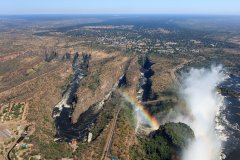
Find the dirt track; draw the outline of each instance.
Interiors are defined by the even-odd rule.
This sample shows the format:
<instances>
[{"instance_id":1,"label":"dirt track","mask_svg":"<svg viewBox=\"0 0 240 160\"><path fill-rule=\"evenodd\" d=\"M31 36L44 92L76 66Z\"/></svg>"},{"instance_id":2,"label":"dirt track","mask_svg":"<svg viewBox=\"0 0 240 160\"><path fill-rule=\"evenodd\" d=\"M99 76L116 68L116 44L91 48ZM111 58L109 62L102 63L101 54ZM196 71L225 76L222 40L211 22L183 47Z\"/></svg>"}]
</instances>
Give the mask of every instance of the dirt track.
<instances>
[{"instance_id":1,"label":"dirt track","mask_svg":"<svg viewBox=\"0 0 240 160\"><path fill-rule=\"evenodd\" d=\"M111 125L110 132L110 133L107 138L104 148L103 153L101 159L102 160L106 160L108 159L108 155L109 151L111 145L114 132L115 128L119 113L121 109L121 108L120 106L115 114L114 119Z\"/></svg>"}]
</instances>

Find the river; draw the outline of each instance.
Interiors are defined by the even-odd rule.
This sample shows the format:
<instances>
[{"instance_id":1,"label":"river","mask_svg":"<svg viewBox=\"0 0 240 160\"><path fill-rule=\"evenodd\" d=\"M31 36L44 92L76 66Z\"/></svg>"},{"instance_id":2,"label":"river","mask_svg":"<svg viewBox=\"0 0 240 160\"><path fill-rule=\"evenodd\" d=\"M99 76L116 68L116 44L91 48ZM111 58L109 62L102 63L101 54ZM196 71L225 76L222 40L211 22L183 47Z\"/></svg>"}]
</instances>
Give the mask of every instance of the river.
<instances>
[{"instance_id":1,"label":"river","mask_svg":"<svg viewBox=\"0 0 240 160\"><path fill-rule=\"evenodd\" d=\"M86 54L82 56L84 57L80 60L75 61L72 66L73 68L74 74L72 79L66 90L65 90L62 98L60 102L54 107L52 115L55 121L56 132L55 139L57 141L71 141L72 139L76 139L78 140L84 138L87 134L88 129L91 123L91 122L95 119L90 116L84 121L80 121L82 122L81 124L77 122L76 124L73 124L71 120L72 114L74 110L75 105L77 102L77 97L75 94L80 84L80 82L86 75L90 58L90 55Z\"/></svg>"},{"instance_id":2,"label":"river","mask_svg":"<svg viewBox=\"0 0 240 160\"><path fill-rule=\"evenodd\" d=\"M222 95L224 98L224 102L222 110L220 114L221 118L221 122L220 122L224 128L223 135L225 140L222 141L224 141L223 146L223 152L226 156L225 160L239 160L240 158L240 106L240 77L232 74L223 82L219 86L223 91L222 90Z\"/></svg>"}]
</instances>

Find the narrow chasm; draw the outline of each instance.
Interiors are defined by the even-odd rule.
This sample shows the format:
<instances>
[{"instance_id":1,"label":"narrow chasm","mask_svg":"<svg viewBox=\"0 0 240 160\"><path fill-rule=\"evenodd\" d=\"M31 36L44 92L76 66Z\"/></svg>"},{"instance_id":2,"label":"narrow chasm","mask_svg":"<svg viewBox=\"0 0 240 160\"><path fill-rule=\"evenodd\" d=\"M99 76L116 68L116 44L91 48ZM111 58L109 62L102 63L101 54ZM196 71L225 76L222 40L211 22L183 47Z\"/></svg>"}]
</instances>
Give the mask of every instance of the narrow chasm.
<instances>
[{"instance_id":1,"label":"narrow chasm","mask_svg":"<svg viewBox=\"0 0 240 160\"><path fill-rule=\"evenodd\" d=\"M61 101L54 107L52 115L55 121L56 133L54 140L59 142L64 141L70 142L73 140L85 140L90 133L91 128L95 123L103 107L107 101L111 98L114 91L118 88L127 84L126 75L127 74L123 74L113 86L111 90L105 95L101 101L90 106L89 109L82 113L79 117L76 123L72 123L72 114L76 105L78 103L78 98L75 93L78 89L80 82L87 74L89 65L89 61L92 55L87 54L83 54L81 61L78 57L80 56L76 55L74 57L72 66L74 73L74 75L70 83L67 88L64 92Z\"/></svg>"},{"instance_id":2,"label":"narrow chasm","mask_svg":"<svg viewBox=\"0 0 240 160\"><path fill-rule=\"evenodd\" d=\"M87 133L88 125L81 126L77 126L77 125L72 123L71 119L72 115L73 112L78 99L75 93L76 93L77 90L79 86L80 82L87 74L89 63L91 56L90 54L82 54L82 58L80 60L78 53L75 53L76 60L75 58L73 62L72 66L74 73L73 77L70 83L67 88L64 92L61 101L55 106L53 110L52 117L54 118L56 130L55 141L60 141L64 140L66 141L70 141L73 139L82 139Z\"/></svg>"},{"instance_id":3,"label":"narrow chasm","mask_svg":"<svg viewBox=\"0 0 240 160\"><path fill-rule=\"evenodd\" d=\"M139 87L137 99L141 102L145 102L151 99L154 99L152 89L152 83L151 78L154 74L154 72L151 68L151 67L153 64L149 59L147 56L143 57L141 56L138 61L141 67L140 70Z\"/></svg>"}]
</instances>

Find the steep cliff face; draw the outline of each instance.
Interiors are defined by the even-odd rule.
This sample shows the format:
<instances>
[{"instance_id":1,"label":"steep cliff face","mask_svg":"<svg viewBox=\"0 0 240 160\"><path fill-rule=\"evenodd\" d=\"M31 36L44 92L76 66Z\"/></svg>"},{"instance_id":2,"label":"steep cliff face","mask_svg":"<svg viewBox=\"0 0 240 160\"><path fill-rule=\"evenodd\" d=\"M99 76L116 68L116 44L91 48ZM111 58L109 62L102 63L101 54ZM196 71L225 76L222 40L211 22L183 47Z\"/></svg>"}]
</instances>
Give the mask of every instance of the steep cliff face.
<instances>
[{"instance_id":1,"label":"steep cliff face","mask_svg":"<svg viewBox=\"0 0 240 160\"><path fill-rule=\"evenodd\" d=\"M118 87L126 86L127 84L127 82L126 73L124 74L120 77Z\"/></svg>"},{"instance_id":2,"label":"steep cliff face","mask_svg":"<svg viewBox=\"0 0 240 160\"><path fill-rule=\"evenodd\" d=\"M152 64L147 56L143 57L141 55L138 60L139 65L141 66L140 70L139 87L137 98L139 101L144 102L152 98L151 94L152 96L152 88L151 90L152 83L150 78L154 75L154 72L151 68Z\"/></svg>"}]
</instances>

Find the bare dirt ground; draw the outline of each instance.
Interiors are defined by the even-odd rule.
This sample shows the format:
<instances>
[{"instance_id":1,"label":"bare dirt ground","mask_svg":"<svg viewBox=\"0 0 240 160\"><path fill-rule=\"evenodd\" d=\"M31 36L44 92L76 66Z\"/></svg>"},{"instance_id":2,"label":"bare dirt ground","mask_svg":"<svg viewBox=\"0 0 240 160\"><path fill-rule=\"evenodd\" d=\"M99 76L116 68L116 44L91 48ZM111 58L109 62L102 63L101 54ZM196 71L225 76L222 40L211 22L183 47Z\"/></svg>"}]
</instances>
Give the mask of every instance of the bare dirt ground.
<instances>
[{"instance_id":1,"label":"bare dirt ground","mask_svg":"<svg viewBox=\"0 0 240 160\"><path fill-rule=\"evenodd\" d=\"M151 78L152 82L152 88L154 92L158 94L166 90L167 89L172 87L175 82L176 84L176 78L174 73L177 68L175 67L181 65L181 64L186 62L185 61L184 59L178 59L174 60L174 61L168 58L156 56L152 56L151 59L154 64L153 64L152 68L155 73Z\"/></svg>"},{"instance_id":2,"label":"bare dirt ground","mask_svg":"<svg viewBox=\"0 0 240 160\"><path fill-rule=\"evenodd\" d=\"M38 122L33 124L33 129L31 133L33 139L37 139L39 141L34 141L34 150L36 150L40 147L38 142L40 141L45 144L52 143L55 132L52 116L52 110L55 104L61 99L62 93L68 82L69 77L72 73L71 64L67 62L61 62L53 60L52 62L48 63L44 61L44 50L42 46L49 47L60 46L62 47L57 49L60 54L61 55L67 52L71 54L85 52L92 53L92 57L89 70L89 74L83 81L79 88L77 95L80 100L73 115L76 121L80 114L88 109L89 106L101 100L111 89L114 83L116 83L122 74L123 74L124 68L129 58L123 56L118 53L107 54L102 51L93 51L76 43L66 40L67 44L53 38L40 37L42 38L33 40L30 42L27 48L21 48L21 52L12 52L15 50L8 49L2 50L0 67L0 104L4 104L22 101L26 104L20 121L4 122L0 127L0 131L11 130L16 130L16 127L25 125L30 122ZM9 142L13 136L9 136L4 133L0 137L6 139L10 146L13 141ZM22 39L22 43L18 38L14 40L19 44L24 45L29 39ZM96 82L97 85L93 87L89 85L88 81ZM3 143L4 147L8 147L9 146ZM9 41L13 41L9 36ZM0 46L5 44L0 42ZM29 47L31 51L29 55Z\"/></svg>"},{"instance_id":3,"label":"bare dirt ground","mask_svg":"<svg viewBox=\"0 0 240 160\"><path fill-rule=\"evenodd\" d=\"M136 55L131 61L129 67L127 71L126 77L127 81L127 86L129 86L125 88L124 87L123 92L127 92L128 95L132 97L137 97L137 93L138 83L140 76L140 70L139 72L140 67L137 61L138 61L138 59Z\"/></svg>"},{"instance_id":4,"label":"bare dirt ground","mask_svg":"<svg viewBox=\"0 0 240 160\"><path fill-rule=\"evenodd\" d=\"M42 61L42 59L38 56L32 55L30 56L20 55L7 60L7 61L0 63L4 66L5 63L16 62L16 69L10 67L5 69L1 68L1 85L5 86L0 93L0 106L5 104L12 103L24 102L24 109L21 115L20 120L14 120L1 122L0 127L1 133L4 133L0 137L2 141L3 148L7 148L15 141L13 140L17 138L18 134L19 127L23 128L27 124L30 122L38 122L34 123L32 132L33 136L44 138L42 140L47 137L51 140L54 133L52 126L52 117L51 119L52 108L55 104L61 97L62 92L61 87L65 85L67 77L71 74L71 65L63 64L57 62L53 62L48 64ZM25 78L27 79L21 78L27 76L20 71L24 72L31 68L35 68L39 74L35 74L30 77ZM46 136L46 133L42 133L39 129L39 125L43 129L51 131L52 136ZM8 136L6 131L7 131L12 132ZM12 86L10 82L16 82ZM1 153L5 154L6 150ZM13 77L16 80L12 81ZM38 67L42 65L45 67ZM37 148L37 143L35 147Z\"/></svg>"}]
</instances>

